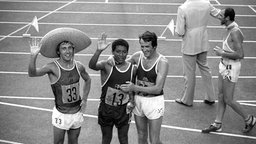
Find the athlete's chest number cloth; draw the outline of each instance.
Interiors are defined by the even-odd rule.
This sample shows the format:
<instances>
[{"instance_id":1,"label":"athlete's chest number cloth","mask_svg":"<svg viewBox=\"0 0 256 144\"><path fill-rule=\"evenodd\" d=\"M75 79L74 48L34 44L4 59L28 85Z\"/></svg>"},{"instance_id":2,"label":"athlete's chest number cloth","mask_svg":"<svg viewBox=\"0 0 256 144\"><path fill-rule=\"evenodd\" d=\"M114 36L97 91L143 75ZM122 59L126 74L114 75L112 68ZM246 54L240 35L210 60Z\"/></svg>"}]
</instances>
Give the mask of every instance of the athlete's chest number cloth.
<instances>
[{"instance_id":1,"label":"athlete's chest number cloth","mask_svg":"<svg viewBox=\"0 0 256 144\"><path fill-rule=\"evenodd\" d=\"M129 97L128 94L121 91L120 90L109 87L108 87L105 99L105 103L109 105L116 106L124 104L128 102L129 101Z\"/></svg>"},{"instance_id":2,"label":"athlete's chest number cloth","mask_svg":"<svg viewBox=\"0 0 256 144\"><path fill-rule=\"evenodd\" d=\"M62 99L63 103L71 103L75 102L79 100L79 94L76 92L79 92L79 84L78 82L70 85L63 85L62 88L62 95L63 93Z\"/></svg>"}]
</instances>

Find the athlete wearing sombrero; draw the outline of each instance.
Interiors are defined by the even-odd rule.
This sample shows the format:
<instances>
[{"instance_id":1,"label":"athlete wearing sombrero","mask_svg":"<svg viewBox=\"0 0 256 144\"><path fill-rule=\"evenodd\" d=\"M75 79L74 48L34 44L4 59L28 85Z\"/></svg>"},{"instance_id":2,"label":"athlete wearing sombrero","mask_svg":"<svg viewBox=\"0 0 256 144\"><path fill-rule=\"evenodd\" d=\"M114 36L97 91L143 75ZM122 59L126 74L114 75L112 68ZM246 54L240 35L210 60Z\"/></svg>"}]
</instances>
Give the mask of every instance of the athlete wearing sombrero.
<instances>
[{"instance_id":1,"label":"athlete wearing sombrero","mask_svg":"<svg viewBox=\"0 0 256 144\"><path fill-rule=\"evenodd\" d=\"M54 137L54 143L57 144L64 143L64 139L66 131L67 131L69 143L76 144L78 143L78 137L80 133L81 127L83 120L83 112L85 111L86 105L87 100L91 85L91 80L82 63L74 60L74 54L86 48L91 44L91 40L86 34L79 30L71 28L58 28L51 31L44 36L39 44L33 41L30 45L31 51L31 57L28 70L28 73L30 77L42 76L46 74L48 75L51 85L52 90L55 98L55 105L53 109L52 118L53 129ZM47 64L40 68L36 68L36 60L39 52L44 56L50 58L58 58L55 60ZM79 83L80 77L84 80L84 84L82 88L83 94L81 97L79 89L80 87Z\"/></svg>"}]
</instances>

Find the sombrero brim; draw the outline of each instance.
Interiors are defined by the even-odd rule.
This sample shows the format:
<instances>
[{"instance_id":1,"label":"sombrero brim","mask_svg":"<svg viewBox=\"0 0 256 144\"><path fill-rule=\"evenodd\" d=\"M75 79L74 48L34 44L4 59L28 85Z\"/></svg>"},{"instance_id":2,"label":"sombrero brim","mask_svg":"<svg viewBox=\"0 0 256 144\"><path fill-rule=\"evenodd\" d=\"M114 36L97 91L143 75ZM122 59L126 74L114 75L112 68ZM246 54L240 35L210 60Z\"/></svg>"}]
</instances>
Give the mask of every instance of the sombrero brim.
<instances>
[{"instance_id":1,"label":"sombrero brim","mask_svg":"<svg viewBox=\"0 0 256 144\"><path fill-rule=\"evenodd\" d=\"M82 50L87 48L91 43L91 39L83 32L77 29L64 27L62 28L58 28L51 31L46 34L41 40L41 48L40 53L44 56L50 58L55 58L59 57L56 52L56 51L58 44L64 41L68 41L74 44L74 48L75 52L76 53Z\"/></svg>"}]
</instances>

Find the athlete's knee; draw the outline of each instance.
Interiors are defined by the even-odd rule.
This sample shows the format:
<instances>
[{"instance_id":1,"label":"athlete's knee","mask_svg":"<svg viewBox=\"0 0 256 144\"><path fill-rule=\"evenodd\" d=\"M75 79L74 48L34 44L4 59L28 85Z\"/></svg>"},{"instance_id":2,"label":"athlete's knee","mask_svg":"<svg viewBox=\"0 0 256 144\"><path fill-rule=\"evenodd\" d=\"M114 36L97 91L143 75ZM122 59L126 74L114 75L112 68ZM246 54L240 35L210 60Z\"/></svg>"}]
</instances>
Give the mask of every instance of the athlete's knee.
<instances>
[{"instance_id":1,"label":"athlete's knee","mask_svg":"<svg viewBox=\"0 0 256 144\"><path fill-rule=\"evenodd\" d=\"M58 139L54 138L54 144L63 144L64 142L64 138L60 138Z\"/></svg>"},{"instance_id":2,"label":"athlete's knee","mask_svg":"<svg viewBox=\"0 0 256 144\"><path fill-rule=\"evenodd\" d=\"M102 135L103 141L106 142L110 142L112 138L112 133L110 134L111 133L108 134L106 133Z\"/></svg>"},{"instance_id":3,"label":"athlete's knee","mask_svg":"<svg viewBox=\"0 0 256 144\"><path fill-rule=\"evenodd\" d=\"M78 142L78 138L80 134L81 128L80 126L79 128L75 129L71 129L67 131L68 137L68 143L71 144L77 144Z\"/></svg>"},{"instance_id":4,"label":"athlete's knee","mask_svg":"<svg viewBox=\"0 0 256 144\"><path fill-rule=\"evenodd\" d=\"M110 144L112 139L112 136L111 138L109 137L105 137L103 136L102 140L102 144Z\"/></svg>"},{"instance_id":5,"label":"athlete's knee","mask_svg":"<svg viewBox=\"0 0 256 144\"><path fill-rule=\"evenodd\" d=\"M142 130L138 130L138 136L141 137L147 137L147 133L146 132Z\"/></svg>"},{"instance_id":6,"label":"athlete's knee","mask_svg":"<svg viewBox=\"0 0 256 144\"><path fill-rule=\"evenodd\" d=\"M120 144L128 144L128 135L129 125L124 125L120 127L118 127L118 137Z\"/></svg>"},{"instance_id":7,"label":"athlete's knee","mask_svg":"<svg viewBox=\"0 0 256 144\"><path fill-rule=\"evenodd\" d=\"M146 132L142 131L138 131L138 138L139 144L147 144L147 138L148 136Z\"/></svg>"},{"instance_id":8,"label":"athlete's knee","mask_svg":"<svg viewBox=\"0 0 256 144\"><path fill-rule=\"evenodd\" d=\"M78 136L80 135L75 134L77 135L68 135L68 144L78 144Z\"/></svg>"},{"instance_id":9,"label":"athlete's knee","mask_svg":"<svg viewBox=\"0 0 256 144\"><path fill-rule=\"evenodd\" d=\"M224 102L228 105L229 105L229 106L233 104L234 102L233 98L225 96L227 97L224 98Z\"/></svg>"},{"instance_id":10,"label":"athlete's knee","mask_svg":"<svg viewBox=\"0 0 256 144\"><path fill-rule=\"evenodd\" d=\"M112 133L102 133L102 144L110 144L110 143L112 139Z\"/></svg>"},{"instance_id":11,"label":"athlete's knee","mask_svg":"<svg viewBox=\"0 0 256 144\"><path fill-rule=\"evenodd\" d=\"M68 139L68 144L78 144L78 138L74 139Z\"/></svg>"},{"instance_id":12,"label":"athlete's knee","mask_svg":"<svg viewBox=\"0 0 256 144\"><path fill-rule=\"evenodd\" d=\"M128 135L118 135L118 137L120 144L128 144Z\"/></svg>"},{"instance_id":13,"label":"athlete's knee","mask_svg":"<svg viewBox=\"0 0 256 144\"><path fill-rule=\"evenodd\" d=\"M64 135L60 135L54 134L54 138L53 143L56 144L63 144L64 142L64 137L65 139Z\"/></svg>"},{"instance_id":14,"label":"athlete's knee","mask_svg":"<svg viewBox=\"0 0 256 144\"><path fill-rule=\"evenodd\" d=\"M150 138L150 143L153 144L161 144L161 142L159 136L154 136Z\"/></svg>"}]
</instances>

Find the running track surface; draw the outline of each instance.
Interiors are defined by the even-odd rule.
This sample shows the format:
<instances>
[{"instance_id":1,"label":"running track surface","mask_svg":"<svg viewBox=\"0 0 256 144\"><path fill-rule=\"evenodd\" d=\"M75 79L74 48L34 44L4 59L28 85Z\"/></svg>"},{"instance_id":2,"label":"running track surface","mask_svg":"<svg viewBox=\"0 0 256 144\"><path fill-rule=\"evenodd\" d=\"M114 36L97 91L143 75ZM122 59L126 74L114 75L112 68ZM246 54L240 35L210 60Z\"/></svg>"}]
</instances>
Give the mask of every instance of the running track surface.
<instances>
[{"instance_id":1,"label":"running track surface","mask_svg":"<svg viewBox=\"0 0 256 144\"><path fill-rule=\"evenodd\" d=\"M1 128L0 133L0 143L8 143L41 144L52 143L52 139L51 110L54 104L52 94L47 76L35 78L29 78L27 74L28 63L30 58L28 44L21 36L27 29L34 16L38 17L40 33L38 33L31 27L29 31L32 35L40 38L53 29L60 27L71 27L79 29L85 32L91 37L93 42L90 47L76 55L76 59L82 62L86 67L92 79L92 88L89 97L87 110L79 139L79 143L93 144L101 142L101 134L99 126L97 123L97 113L98 99L100 95L100 84L99 73L88 68L88 62L96 48L96 41L99 35L103 32L108 33L108 40L112 41L117 38L123 38L129 41L130 47L130 54L140 49L138 41L138 35L146 30L154 31L159 37L171 19L176 20L177 7L185 1L175 0L158 0L157 2L153 0L106 0L62 1L60 0L50 1L23 0L19 1L9 0L0 2L0 54L1 58L0 67L0 110L1 114L0 123ZM242 118L228 107L224 118L223 133L203 134L199 131L207 126L215 119L216 104L212 106L205 105L202 101L205 94L199 71L197 74L198 78L197 80L195 102L192 108L183 107L175 103L174 99L179 98L183 89L182 65L180 49L181 40L177 36L172 36L169 30L162 34L167 40L159 40L158 51L167 57L170 65L168 76L165 87L166 110L161 131L161 138L163 143L168 144L172 143L177 144L218 144L226 143L239 144L244 143L248 144L256 143L256 129L245 136L241 131L244 125ZM244 52L245 50L245 58L242 63L241 75L237 85L235 97L243 106L246 112L256 115L256 100L255 96L256 92L256 84L255 59L256 53L255 48L256 37L254 36L256 31L256 6L254 0L246 0L240 1L236 0L214 1L210 2L220 9L231 5L236 11L236 21L241 27L245 35ZM211 19L208 27L211 47L221 46L222 34L224 30L216 19ZM219 57L215 56L212 50L210 50L208 59L213 75L215 88L217 92L217 78ZM129 143L133 144L137 143L137 134L134 122L132 122L129 132ZM43 65L53 60L39 56L37 63L38 67ZM108 48L100 58L107 58L112 52ZM116 130L114 129L112 144L118 143Z\"/></svg>"}]
</instances>

